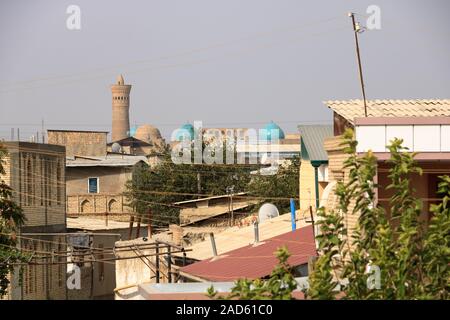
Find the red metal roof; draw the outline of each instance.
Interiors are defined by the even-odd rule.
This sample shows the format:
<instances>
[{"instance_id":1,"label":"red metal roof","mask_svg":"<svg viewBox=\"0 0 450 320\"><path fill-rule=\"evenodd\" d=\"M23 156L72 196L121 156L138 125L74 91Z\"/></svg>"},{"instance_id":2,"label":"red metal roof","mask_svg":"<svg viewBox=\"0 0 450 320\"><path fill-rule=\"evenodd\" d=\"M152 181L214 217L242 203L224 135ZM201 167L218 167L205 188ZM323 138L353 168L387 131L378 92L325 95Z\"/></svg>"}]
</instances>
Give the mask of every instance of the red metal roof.
<instances>
[{"instance_id":1,"label":"red metal roof","mask_svg":"<svg viewBox=\"0 0 450 320\"><path fill-rule=\"evenodd\" d=\"M308 262L309 257L317 255L315 245L312 226L308 226L266 240L256 245L250 245L234 250L228 252L219 256L204 260L179 269L181 272L207 280L214 281L232 281L241 278L253 279L268 276L278 262L274 252L280 247L285 245L291 255L287 262L292 266L299 266Z\"/></svg>"}]
</instances>

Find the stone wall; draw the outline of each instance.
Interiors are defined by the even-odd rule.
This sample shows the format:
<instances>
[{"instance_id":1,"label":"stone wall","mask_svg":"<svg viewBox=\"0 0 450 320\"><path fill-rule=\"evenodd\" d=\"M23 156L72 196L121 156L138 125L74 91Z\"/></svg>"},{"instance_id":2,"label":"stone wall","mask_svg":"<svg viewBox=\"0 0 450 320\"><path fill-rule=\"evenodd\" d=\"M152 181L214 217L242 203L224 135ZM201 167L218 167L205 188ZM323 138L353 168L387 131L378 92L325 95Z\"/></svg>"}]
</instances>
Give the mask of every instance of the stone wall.
<instances>
[{"instance_id":1,"label":"stone wall","mask_svg":"<svg viewBox=\"0 0 450 320\"><path fill-rule=\"evenodd\" d=\"M67 214L97 214L102 215L107 213L110 214L116 214L129 213L133 212L132 208L128 207L126 197L121 194L80 194L78 195L73 195L67 196Z\"/></svg>"},{"instance_id":2,"label":"stone wall","mask_svg":"<svg viewBox=\"0 0 450 320\"><path fill-rule=\"evenodd\" d=\"M76 155L83 156L106 156L107 132L83 131L48 130L48 143L51 144L65 146L67 156L72 156Z\"/></svg>"}]
</instances>

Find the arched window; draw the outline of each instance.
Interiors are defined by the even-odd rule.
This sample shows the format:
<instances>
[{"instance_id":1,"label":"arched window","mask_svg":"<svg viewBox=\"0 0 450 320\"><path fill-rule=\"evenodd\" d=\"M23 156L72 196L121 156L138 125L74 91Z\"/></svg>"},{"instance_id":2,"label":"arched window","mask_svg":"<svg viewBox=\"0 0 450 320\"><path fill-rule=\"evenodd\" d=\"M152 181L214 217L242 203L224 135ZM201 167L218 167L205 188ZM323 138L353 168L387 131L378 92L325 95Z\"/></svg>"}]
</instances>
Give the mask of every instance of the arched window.
<instances>
[{"instance_id":1,"label":"arched window","mask_svg":"<svg viewBox=\"0 0 450 320\"><path fill-rule=\"evenodd\" d=\"M80 205L80 212L83 213L90 213L91 209L91 204L89 200L86 199L82 201Z\"/></svg>"},{"instance_id":2,"label":"arched window","mask_svg":"<svg viewBox=\"0 0 450 320\"><path fill-rule=\"evenodd\" d=\"M111 213L119 212L119 205L118 201L114 200L116 199L111 199L108 203L108 212L113 212Z\"/></svg>"}]
</instances>

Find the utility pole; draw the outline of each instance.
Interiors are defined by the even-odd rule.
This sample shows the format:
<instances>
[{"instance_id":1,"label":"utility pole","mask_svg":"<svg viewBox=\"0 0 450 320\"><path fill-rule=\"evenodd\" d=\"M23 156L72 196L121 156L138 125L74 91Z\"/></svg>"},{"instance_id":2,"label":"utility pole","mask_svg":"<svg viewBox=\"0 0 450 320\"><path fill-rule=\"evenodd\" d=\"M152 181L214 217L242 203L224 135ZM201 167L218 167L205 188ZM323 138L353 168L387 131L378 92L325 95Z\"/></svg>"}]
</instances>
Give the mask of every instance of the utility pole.
<instances>
[{"instance_id":1,"label":"utility pole","mask_svg":"<svg viewBox=\"0 0 450 320\"><path fill-rule=\"evenodd\" d=\"M349 17L351 17L355 39L357 57L359 70L359 74L362 92L363 98L364 108L364 112L366 118L367 116L367 107L365 91L363 76L361 61L360 55L358 38L358 34L361 30L359 23L356 22L355 19L354 13L348 13Z\"/></svg>"},{"instance_id":2,"label":"utility pole","mask_svg":"<svg viewBox=\"0 0 450 320\"><path fill-rule=\"evenodd\" d=\"M227 187L226 192L227 190L227 194L229 194L229 205L230 221L230 225L233 226L234 224L234 218L233 203L233 199L234 185Z\"/></svg>"},{"instance_id":3,"label":"utility pole","mask_svg":"<svg viewBox=\"0 0 450 320\"><path fill-rule=\"evenodd\" d=\"M152 211L150 207L148 210L148 219L147 223L148 223L147 227L148 231L148 239L151 239L152 235L152 221L151 217Z\"/></svg>"},{"instance_id":4,"label":"utility pole","mask_svg":"<svg viewBox=\"0 0 450 320\"><path fill-rule=\"evenodd\" d=\"M198 198L201 198L201 176L199 171L197 171L197 188Z\"/></svg>"}]
</instances>

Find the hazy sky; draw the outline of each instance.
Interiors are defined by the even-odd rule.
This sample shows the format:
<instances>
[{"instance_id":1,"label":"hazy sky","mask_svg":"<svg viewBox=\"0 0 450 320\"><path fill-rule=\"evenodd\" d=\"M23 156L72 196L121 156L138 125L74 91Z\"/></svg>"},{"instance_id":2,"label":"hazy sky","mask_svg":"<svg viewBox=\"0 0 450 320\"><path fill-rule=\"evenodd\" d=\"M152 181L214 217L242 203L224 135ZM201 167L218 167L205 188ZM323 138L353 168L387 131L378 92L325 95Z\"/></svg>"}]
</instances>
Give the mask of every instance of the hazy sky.
<instances>
[{"instance_id":1,"label":"hazy sky","mask_svg":"<svg viewBox=\"0 0 450 320\"><path fill-rule=\"evenodd\" d=\"M158 126L166 138L177 127L187 121L202 120L205 126L259 128L272 119L287 132L293 132L299 123L323 123L331 120L331 113L321 102L330 99L352 99L361 97L351 23L347 11L359 13L358 20L365 26L367 6L374 4L381 8L381 30L366 31L359 36L368 99L450 98L450 1L372 1L229 0L198 0L106 1L94 0L49 1L0 0L0 137L9 138L11 127L20 127L22 139L38 131L44 118L46 128L111 130L111 96L109 87L115 80L117 74L122 73L126 83L132 84L130 113L132 125L148 123ZM66 26L67 8L71 3L81 7L81 30L68 30Z\"/></svg>"}]
</instances>

